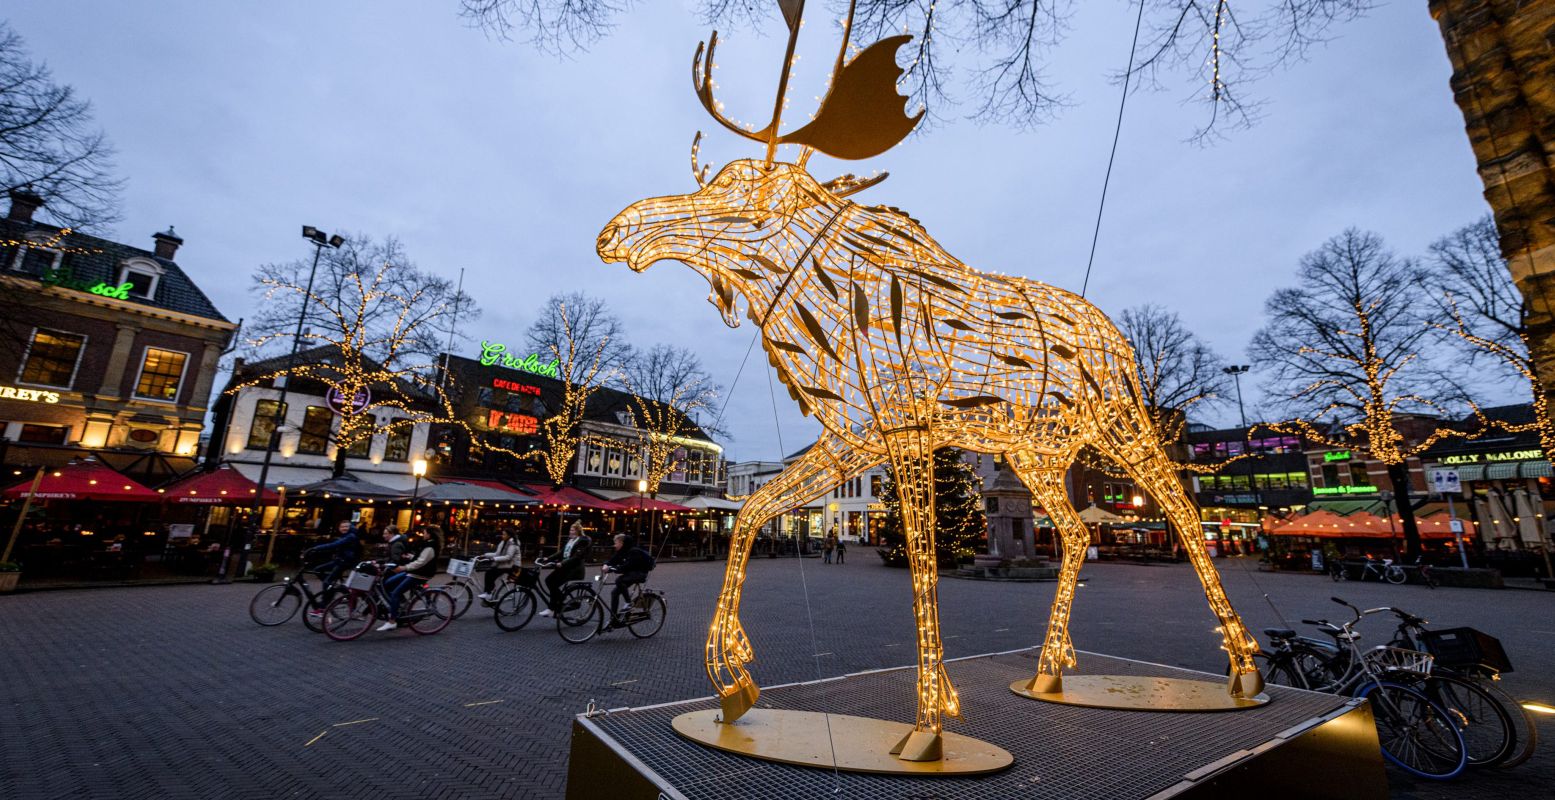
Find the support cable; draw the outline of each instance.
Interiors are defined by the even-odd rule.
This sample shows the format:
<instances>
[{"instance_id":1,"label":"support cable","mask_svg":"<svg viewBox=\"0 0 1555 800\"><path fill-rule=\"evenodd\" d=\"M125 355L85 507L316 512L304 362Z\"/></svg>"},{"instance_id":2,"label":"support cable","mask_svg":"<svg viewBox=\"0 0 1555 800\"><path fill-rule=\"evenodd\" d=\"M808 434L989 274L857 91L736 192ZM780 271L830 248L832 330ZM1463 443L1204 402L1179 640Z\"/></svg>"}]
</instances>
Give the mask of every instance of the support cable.
<instances>
[{"instance_id":1,"label":"support cable","mask_svg":"<svg viewBox=\"0 0 1555 800\"><path fill-rule=\"evenodd\" d=\"M1144 0L1139 0L1139 7L1130 48L1127 71L1125 71L1120 102L1115 125L1115 129L1102 188L1085 275L1082 284L1081 297L1085 297L1096 251L1108 187L1117 149L1133 69L1135 53L1145 5Z\"/></svg>"}]
</instances>

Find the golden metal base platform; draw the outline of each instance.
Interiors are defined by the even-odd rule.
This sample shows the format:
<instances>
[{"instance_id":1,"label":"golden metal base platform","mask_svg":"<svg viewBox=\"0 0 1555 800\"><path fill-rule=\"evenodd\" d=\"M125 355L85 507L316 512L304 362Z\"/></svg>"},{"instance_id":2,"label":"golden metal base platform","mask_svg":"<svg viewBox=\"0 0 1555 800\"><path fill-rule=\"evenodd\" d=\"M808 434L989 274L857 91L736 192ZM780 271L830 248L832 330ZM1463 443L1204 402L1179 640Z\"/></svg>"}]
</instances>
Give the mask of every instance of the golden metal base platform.
<instances>
[{"instance_id":1,"label":"golden metal base platform","mask_svg":"<svg viewBox=\"0 0 1555 800\"><path fill-rule=\"evenodd\" d=\"M1225 684L1181 678L1128 675L1082 675L1063 675L1058 691L1041 692L1030 689L1031 679L1021 679L1010 684L1011 691L1024 697L1047 702L1104 709L1186 712L1210 712L1233 711L1259 707L1269 702L1269 694L1261 693L1251 698L1231 696L1227 691Z\"/></svg>"},{"instance_id":2,"label":"golden metal base platform","mask_svg":"<svg viewBox=\"0 0 1555 800\"><path fill-rule=\"evenodd\" d=\"M715 721L721 716L716 708L689 712L677 715L671 723L676 733L695 742L724 751L780 763L864 773L922 777L939 775L964 777L998 772L1012 766L1014 758L1006 749L948 731L942 734L943 759L932 761L905 761L890 752L912 729L912 725L855 716L791 710L755 708L729 725Z\"/></svg>"}]
</instances>

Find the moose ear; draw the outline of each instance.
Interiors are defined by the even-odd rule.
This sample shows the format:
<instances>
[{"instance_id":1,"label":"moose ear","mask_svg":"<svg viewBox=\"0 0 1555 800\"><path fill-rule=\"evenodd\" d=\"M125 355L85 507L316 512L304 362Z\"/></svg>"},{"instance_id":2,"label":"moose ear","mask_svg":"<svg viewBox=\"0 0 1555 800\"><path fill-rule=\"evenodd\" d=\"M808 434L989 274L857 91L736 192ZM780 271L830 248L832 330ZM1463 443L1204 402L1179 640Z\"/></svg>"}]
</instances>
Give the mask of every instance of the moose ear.
<instances>
[{"instance_id":1,"label":"moose ear","mask_svg":"<svg viewBox=\"0 0 1555 800\"><path fill-rule=\"evenodd\" d=\"M840 176L821 185L838 199L845 198L883 182L890 175L887 171L868 178L860 178L850 173Z\"/></svg>"}]
</instances>

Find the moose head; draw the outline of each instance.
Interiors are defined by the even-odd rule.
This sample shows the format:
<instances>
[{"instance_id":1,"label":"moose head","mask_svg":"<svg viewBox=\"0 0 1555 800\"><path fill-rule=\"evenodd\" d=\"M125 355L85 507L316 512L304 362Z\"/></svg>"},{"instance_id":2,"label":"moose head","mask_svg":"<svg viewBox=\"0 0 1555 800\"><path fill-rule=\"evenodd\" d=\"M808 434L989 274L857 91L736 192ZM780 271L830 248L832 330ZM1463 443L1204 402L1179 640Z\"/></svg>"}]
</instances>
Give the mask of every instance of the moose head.
<instances>
[{"instance_id":1,"label":"moose head","mask_svg":"<svg viewBox=\"0 0 1555 800\"><path fill-rule=\"evenodd\" d=\"M712 289L709 298L730 328L740 325L734 297L752 281L786 271L783 248L807 234L817 235L828 219L849 204L846 198L885 179L885 172L866 179L849 174L821 183L804 168L813 150L844 159L868 158L883 153L911 132L923 115L906 116L905 99L895 91L900 72L895 52L912 37L895 35L874 44L840 66L813 120L796 130L779 134L781 109L798 25L791 19L789 48L772 122L758 131L748 130L723 115L713 95L711 75L718 34L697 48L692 67L693 86L700 101L716 122L739 136L768 145L766 159L735 159L708 180L709 167L697 164L701 133L693 141L690 165L699 190L689 194L651 198L634 203L611 220L598 235L597 252L605 262L625 262L637 272L660 260L680 260L703 275ZM774 161L775 147L782 143L802 146L797 164Z\"/></svg>"}]
</instances>

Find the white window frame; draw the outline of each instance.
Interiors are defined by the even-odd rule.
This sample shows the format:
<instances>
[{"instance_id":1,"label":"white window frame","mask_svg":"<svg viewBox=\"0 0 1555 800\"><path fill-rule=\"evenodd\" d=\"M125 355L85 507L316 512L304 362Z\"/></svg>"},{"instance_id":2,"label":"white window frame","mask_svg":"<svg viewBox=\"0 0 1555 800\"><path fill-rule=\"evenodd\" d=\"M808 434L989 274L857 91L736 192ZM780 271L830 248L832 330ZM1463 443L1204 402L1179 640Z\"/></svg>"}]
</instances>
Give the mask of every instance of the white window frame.
<instances>
[{"instance_id":1,"label":"white window frame","mask_svg":"<svg viewBox=\"0 0 1555 800\"><path fill-rule=\"evenodd\" d=\"M146 293L142 295L133 294L129 296L154 301L161 277L165 274L165 269L160 265L147 259L136 257L122 262L118 274L117 286L127 282L127 277L130 272L138 272L151 278L151 282Z\"/></svg>"},{"instance_id":2,"label":"white window frame","mask_svg":"<svg viewBox=\"0 0 1555 800\"><path fill-rule=\"evenodd\" d=\"M142 347L142 358L131 391L131 396L137 400L162 403L170 405L177 405L179 396L185 387L185 382L192 357L191 353L158 346L148 345ZM156 349L163 352L181 354L185 356L174 397L170 400L159 398L143 396L138 393L140 381L151 349Z\"/></svg>"},{"instance_id":3,"label":"white window frame","mask_svg":"<svg viewBox=\"0 0 1555 800\"><path fill-rule=\"evenodd\" d=\"M64 330L35 326L29 336L27 347L25 348L19 363L15 381L19 385L36 386L74 391L74 383L79 373L79 367L90 342L90 337L86 334L82 334ZM82 341L71 374L69 384L61 386L47 384L28 382L22 380L37 334L40 330L80 337Z\"/></svg>"},{"instance_id":4,"label":"white window frame","mask_svg":"<svg viewBox=\"0 0 1555 800\"><path fill-rule=\"evenodd\" d=\"M35 233L27 234L27 243L18 247L11 263L7 268L13 271L21 271L25 262L27 250L39 250L50 253L54 256L48 270L58 270L62 261L63 251L59 249L41 246L48 240Z\"/></svg>"}]
</instances>

